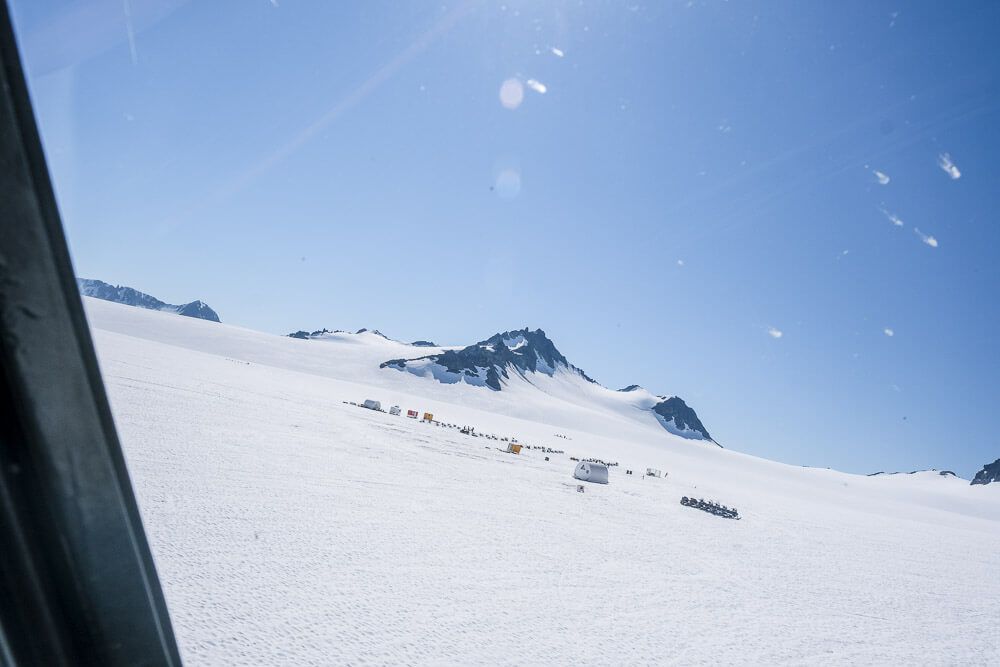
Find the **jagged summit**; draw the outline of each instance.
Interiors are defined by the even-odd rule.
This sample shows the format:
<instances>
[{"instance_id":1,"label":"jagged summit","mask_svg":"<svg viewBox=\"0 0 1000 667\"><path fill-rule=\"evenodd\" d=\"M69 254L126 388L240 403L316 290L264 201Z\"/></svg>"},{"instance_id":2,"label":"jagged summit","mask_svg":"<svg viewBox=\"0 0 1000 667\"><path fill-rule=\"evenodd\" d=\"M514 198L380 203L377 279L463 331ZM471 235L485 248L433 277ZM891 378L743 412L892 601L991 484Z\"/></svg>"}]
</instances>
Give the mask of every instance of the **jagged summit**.
<instances>
[{"instance_id":1,"label":"jagged summit","mask_svg":"<svg viewBox=\"0 0 1000 667\"><path fill-rule=\"evenodd\" d=\"M394 359L382 363L381 367L409 371L421 375L429 368L437 380L448 383L464 381L470 384L485 386L500 392L504 382L510 379L512 374L541 373L552 376L559 370L575 373L590 382L594 382L583 371L571 365L541 329L532 330L525 328L495 334L487 339L458 350L447 350L441 353L410 359Z\"/></svg>"},{"instance_id":2,"label":"jagged summit","mask_svg":"<svg viewBox=\"0 0 1000 667\"><path fill-rule=\"evenodd\" d=\"M112 285L99 280L91 279L77 278L78 289L82 295L131 306L174 313L180 315L217 322L221 321L217 313L205 303L199 300L180 305L168 304L150 295L126 286Z\"/></svg>"},{"instance_id":3,"label":"jagged summit","mask_svg":"<svg viewBox=\"0 0 1000 667\"><path fill-rule=\"evenodd\" d=\"M674 396L663 400L656 404L652 409L657 415L664 427L669 431L679 436L691 439L702 439L714 441L698 417L694 410L687 405L681 398Z\"/></svg>"},{"instance_id":4,"label":"jagged summit","mask_svg":"<svg viewBox=\"0 0 1000 667\"><path fill-rule=\"evenodd\" d=\"M1000 459L998 459L991 464L986 464L975 476L971 482L974 485L983 485L993 483L1000 483Z\"/></svg>"},{"instance_id":5,"label":"jagged summit","mask_svg":"<svg viewBox=\"0 0 1000 667\"><path fill-rule=\"evenodd\" d=\"M542 329L532 330L528 327L495 334L486 339L465 347L418 357L391 359L380 364L380 368L401 371L447 384L462 383L485 387L498 392L519 377L533 384L532 376L536 374L567 379L570 383L584 381L579 387L595 385L610 395L625 393L634 394L629 398L639 410L651 410L658 421L667 431L688 439L714 441L694 411L678 397L654 396L638 385L633 384L617 391L604 388L564 356Z\"/></svg>"},{"instance_id":6,"label":"jagged summit","mask_svg":"<svg viewBox=\"0 0 1000 667\"><path fill-rule=\"evenodd\" d=\"M377 363L379 368L408 373L428 381L435 381L445 385L464 384L499 392L512 388L554 392L572 403L581 400L611 401L614 406L630 405L647 419L653 418L668 432L690 440L706 441L718 445L693 409L677 396L657 396L635 383L615 391L602 386L566 358L542 329L525 327L501 332L466 347L443 347L426 340L404 343L387 337L379 331L362 328L355 332L323 329L290 333L289 337L307 340L352 340L356 336L377 336L387 341L388 347L373 339L369 339L373 354L395 347L391 353L398 357ZM431 348L420 357L405 350L413 348Z\"/></svg>"}]
</instances>

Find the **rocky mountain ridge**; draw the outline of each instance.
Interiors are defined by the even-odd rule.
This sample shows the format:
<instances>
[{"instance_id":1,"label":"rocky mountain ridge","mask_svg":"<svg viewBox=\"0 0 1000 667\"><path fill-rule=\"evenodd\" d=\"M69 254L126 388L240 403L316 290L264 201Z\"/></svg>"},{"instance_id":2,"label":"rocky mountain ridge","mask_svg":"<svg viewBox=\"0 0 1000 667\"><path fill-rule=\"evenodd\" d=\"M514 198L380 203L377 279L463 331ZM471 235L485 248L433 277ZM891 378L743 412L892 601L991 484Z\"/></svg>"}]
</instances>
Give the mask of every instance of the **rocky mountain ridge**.
<instances>
[{"instance_id":1,"label":"rocky mountain ridge","mask_svg":"<svg viewBox=\"0 0 1000 667\"><path fill-rule=\"evenodd\" d=\"M221 322L219 315L203 301L198 300L178 305L166 303L150 295L126 286L112 285L99 280L91 279L77 278L78 289L82 295L136 307L174 313L179 315L217 322Z\"/></svg>"}]
</instances>

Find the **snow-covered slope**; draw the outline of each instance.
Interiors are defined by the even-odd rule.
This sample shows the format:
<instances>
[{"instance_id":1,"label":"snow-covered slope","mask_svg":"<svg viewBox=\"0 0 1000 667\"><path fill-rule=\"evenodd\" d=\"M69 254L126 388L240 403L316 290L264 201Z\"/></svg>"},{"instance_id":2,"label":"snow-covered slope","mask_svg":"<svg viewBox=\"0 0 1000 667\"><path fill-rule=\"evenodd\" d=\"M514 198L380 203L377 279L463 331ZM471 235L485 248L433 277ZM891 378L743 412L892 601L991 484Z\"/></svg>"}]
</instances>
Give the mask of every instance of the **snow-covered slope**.
<instances>
[{"instance_id":1,"label":"snow-covered slope","mask_svg":"<svg viewBox=\"0 0 1000 667\"><path fill-rule=\"evenodd\" d=\"M446 384L462 384L488 388L497 392L526 383L536 389L572 402L584 401L589 409L610 410L620 413L624 410L632 417L649 423L651 416L669 432L687 439L712 441L711 437L693 410L679 397L654 396L636 384L617 393L602 386L565 358L541 329L531 330L526 328L496 334L487 339L463 348L454 348L413 358L392 359L382 363L379 367L406 372ZM551 383L546 377L559 380Z\"/></svg>"},{"instance_id":2,"label":"snow-covered slope","mask_svg":"<svg viewBox=\"0 0 1000 667\"><path fill-rule=\"evenodd\" d=\"M299 340L85 299L99 357L183 657L188 664L546 664L741 663L988 664L999 652L1000 485L977 486L936 472L869 477L785 465L671 436L651 415L637 419L634 398L554 373L507 385L501 392L451 385L377 367L383 360L443 353L445 348L415 348L368 332L327 334L327 341ZM498 452L499 441L463 436L456 430L346 405L367 398L435 414L435 419L566 452L554 455L528 448L518 456ZM619 461L608 484L577 493L570 456ZM740 509L742 521L725 520L678 505L681 495L711 498ZM640 476L647 465L668 472L664 480Z\"/></svg>"},{"instance_id":3,"label":"snow-covered slope","mask_svg":"<svg viewBox=\"0 0 1000 667\"><path fill-rule=\"evenodd\" d=\"M501 392L491 391L474 382L430 382L439 371L434 363L421 370L414 366L408 374L381 367L386 360L441 355L461 350L457 347L417 346L392 340L378 331L362 330L357 333L324 330L303 334L303 338L289 336L283 337L230 327L208 327L174 319L163 319L151 333L144 319L133 314L93 300L87 300L89 310L100 315L102 326L109 330L148 337L173 344L186 344L196 328L200 349L268 364L279 364L291 369L381 388L378 398L385 405L402 404L405 399L471 407L487 412L481 427L496 429L508 416L548 425L550 429L583 428L590 433L611 435L633 433L663 441L687 442L664 431L661 418L651 409L665 399L642 389L626 393L610 390L588 379L575 368L559 365L548 373L510 373ZM344 400L359 400L358 395L343 396Z\"/></svg>"},{"instance_id":4,"label":"snow-covered slope","mask_svg":"<svg viewBox=\"0 0 1000 667\"><path fill-rule=\"evenodd\" d=\"M530 381L529 375L542 374L551 376L558 372L564 372L578 377L588 382L594 382L582 370L571 365L541 329L533 331L526 329L495 334L487 339L466 347L447 350L442 353L424 355L415 359L395 359L383 363L381 367L407 371L420 376L431 375L440 382L455 384L463 382L477 386L485 386L497 392L517 377Z\"/></svg>"}]
</instances>

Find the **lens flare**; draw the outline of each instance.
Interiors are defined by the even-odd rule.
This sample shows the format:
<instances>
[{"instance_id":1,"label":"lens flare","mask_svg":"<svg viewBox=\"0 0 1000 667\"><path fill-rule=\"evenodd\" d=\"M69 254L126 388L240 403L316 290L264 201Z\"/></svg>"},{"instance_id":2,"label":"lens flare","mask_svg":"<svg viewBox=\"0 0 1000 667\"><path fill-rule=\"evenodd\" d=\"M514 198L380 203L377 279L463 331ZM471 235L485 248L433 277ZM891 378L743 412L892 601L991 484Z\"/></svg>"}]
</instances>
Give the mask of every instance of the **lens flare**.
<instances>
[{"instance_id":1,"label":"lens flare","mask_svg":"<svg viewBox=\"0 0 1000 667\"><path fill-rule=\"evenodd\" d=\"M523 101L524 93L524 89L522 84L517 78L511 78L504 81L501 86L499 92L500 103L506 108L513 110L518 108Z\"/></svg>"}]
</instances>

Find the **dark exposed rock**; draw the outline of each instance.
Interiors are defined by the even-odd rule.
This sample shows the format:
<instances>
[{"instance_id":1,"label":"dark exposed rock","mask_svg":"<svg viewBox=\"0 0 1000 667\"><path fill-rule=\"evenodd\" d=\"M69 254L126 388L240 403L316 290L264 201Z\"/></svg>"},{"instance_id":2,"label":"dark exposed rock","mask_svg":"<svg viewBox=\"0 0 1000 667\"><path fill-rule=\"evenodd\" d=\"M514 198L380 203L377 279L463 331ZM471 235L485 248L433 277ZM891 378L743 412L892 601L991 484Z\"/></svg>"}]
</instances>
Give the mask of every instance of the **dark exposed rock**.
<instances>
[{"instance_id":1,"label":"dark exposed rock","mask_svg":"<svg viewBox=\"0 0 1000 667\"><path fill-rule=\"evenodd\" d=\"M78 289L82 295L141 308L170 312L184 316L216 322L221 321L217 313L205 303L199 300L180 305L168 304L152 296L129 287L109 284L99 280L77 278Z\"/></svg>"},{"instance_id":2,"label":"dark exposed rock","mask_svg":"<svg viewBox=\"0 0 1000 667\"><path fill-rule=\"evenodd\" d=\"M672 422L674 428L679 432L698 432L705 440L713 440L693 409L688 406L681 398L675 396L666 399L656 404L652 409L663 418L665 422Z\"/></svg>"},{"instance_id":3,"label":"dark exposed rock","mask_svg":"<svg viewBox=\"0 0 1000 667\"><path fill-rule=\"evenodd\" d=\"M359 334L368 332L379 336L388 340L388 337L376 329L377 330L371 330L364 328L362 328L354 333Z\"/></svg>"},{"instance_id":4,"label":"dark exposed rock","mask_svg":"<svg viewBox=\"0 0 1000 667\"><path fill-rule=\"evenodd\" d=\"M867 474L867 476L897 475L902 474L912 475L920 473L932 472L936 472L941 476L957 476L954 472L947 470L928 469L926 470L915 470L904 473L902 472L890 472L880 471Z\"/></svg>"},{"instance_id":5,"label":"dark exposed rock","mask_svg":"<svg viewBox=\"0 0 1000 667\"><path fill-rule=\"evenodd\" d=\"M408 362L429 360L441 366L450 373L469 377L478 376L485 370L485 385L496 391L502 390L502 380L510 379L510 372L523 374L539 372L550 374L561 367L576 373L591 382L595 382L582 371L572 366L540 328L533 331L526 328L496 334L487 339L459 350L447 350L442 353L408 360L402 359L391 360L381 364L381 368L405 369Z\"/></svg>"},{"instance_id":6,"label":"dark exposed rock","mask_svg":"<svg viewBox=\"0 0 1000 667\"><path fill-rule=\"evenodd\" d=\"M176 312L180 315L219 322L219 317L209 306L200 300L177 306Z\"/></svg>"},{"instance_id":7,"label":"dark exposed rock","mask_svg":"<svg viewBox=\"0 0 1000 667\"><path fill-rule=\"evenodd\" d=\"M422 340L412 341L411 345L417 347L438 347L438 345L433 342L429 341Z\"/></svg>"},{"instance_id":8,"label":"dark exposed rock","mask_svg":"<svg viewBox=\"0 0 1000 667\"><path fill-rule=\"evenodd\" d=\"M472 384L484 384L494 391L501 391L506 381L516 374L529 379L534 372L552 375L558 371L569 372L591 383L598 384L581 369L571 364L541 329L532 330L526 328L496 334L487 339L461 349L407 359L393 359L382 363L379 367L403 371L410 370L418 375L424 375L429 363L436 381L450 383L465 380ZM661 418L661 422L667 430L687 438L714 441L694 411L679 398L660 396L661 401L652 408ZM631 385L618 391L629 392L640 390L640 385ZM410 368L418 363L421 370Z\"/></svg>"},{"instance_id":9,"label":"dark exposed rock","mask_svg":"<svg viewBox=\"0 0 1000 667\"><path fill-rule=\"evenodd\" d=\"M998 459L991 464L986 464L975 476L971 482L972 485L983 485L996 482L1000 482L1000 459Z\"/></svg>"},{"instance_id":10,"label":"dark exposed rock","mask_svg":"<svg viewBox=\"0 0 1000 667\"><path fill-rule=\"evenodd\" d=\"M321 336L325 334L340 333L344 333L340 330L329 330L325 328L310 332L301 330L291 333L286 336L305 340Z\"/></svg>"}]
</instances>

